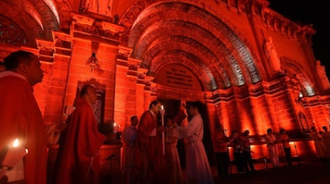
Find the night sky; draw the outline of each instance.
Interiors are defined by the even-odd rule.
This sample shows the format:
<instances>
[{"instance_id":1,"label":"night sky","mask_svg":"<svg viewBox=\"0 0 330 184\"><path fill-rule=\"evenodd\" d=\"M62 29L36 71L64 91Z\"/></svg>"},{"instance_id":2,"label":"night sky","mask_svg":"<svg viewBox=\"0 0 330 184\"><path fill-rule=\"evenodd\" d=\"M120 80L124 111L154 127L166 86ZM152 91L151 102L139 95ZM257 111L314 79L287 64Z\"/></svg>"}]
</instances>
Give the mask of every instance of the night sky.
<instances>
[{"instance_id":1,"label":"night sky","mask_svg":"<svg viewBox=\"0 0 330 184\"><path fill-rule=\"evenodd\" d=\"M330 49L330 28L329 22L330 24L329 17L330 13L329 6L326 5L328 1L320 0L269 0L270 4L269 7L280 14L294 22L299 22L305 25L313 24L313 28L317 31L312 37L312 39L314 54L316 60L320 60L322 65L326 67L327 76L330 80L330 59L329 55Z\"/></svg>"}]
</instances>

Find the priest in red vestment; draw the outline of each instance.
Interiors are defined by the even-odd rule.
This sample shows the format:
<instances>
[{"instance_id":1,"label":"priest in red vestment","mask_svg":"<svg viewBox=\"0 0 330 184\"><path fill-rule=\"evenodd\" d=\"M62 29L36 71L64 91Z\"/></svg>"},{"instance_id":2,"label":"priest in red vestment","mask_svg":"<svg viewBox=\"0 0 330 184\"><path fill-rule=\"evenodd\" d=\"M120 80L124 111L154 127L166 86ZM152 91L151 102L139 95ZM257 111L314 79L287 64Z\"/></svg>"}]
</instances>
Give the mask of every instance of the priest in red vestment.
<instances>
[{"instance_id":1,"label":"priest in red vestment","mask_svg":"<svg viewBox=\"0 0 330 184\"><path fill-rule=\"evenodd\" d=\"M75 109L69 117L67 129L63 133L63 138L60 143L58 154L56 160L53 178L51 180L57 184L81 184L86 183L95 184L99 183L99 175L100 165L98 154L100 148L105 140L106 137L98 131L98 125L95 118L91 104L92 105L97 101L96 90L92 85L84 85L81 91L80 97L75 104Z\"/></svg>"},{"instance_id":2,"label":"priest in red vestment","mask_svg":"<svg viewBox=\"0 0 330 184\"><path fill-rule=\"evenodd\" d=\"M21 146L28 149L28 154L23 159L24 169L24 174L23 176L25 184L46 184L46 164L47 158L46 141L47 139L43 119L37 103L33 94L33 90L32 86L42 81L43 73L38 57L29 52L23 51L17 51L12 53L4 59L4 61L7 71L1 72L0 77L0 150L12 143L15 139L19 140ZM12 180L8 177L9 181L14 181Z\"/></svg>"},{"instance_id":3,"label":"priest in red vestment","mask_svg":"<svg viewBox=\"0 0 330 184\"><path fill-rule=\"evenodd\" d=\"M140 120L137 133L137 139L138 153L136 154L136 158L135 163L137 167L141 168L141 183L165 183L166 178L165 155L163 155L162 138L162 133L165 129L164 126L157 126L157 115L161 108L161 103L154 99L149 106L149 110L145 111L141 117Z\"/></svg>"}]
</instances>

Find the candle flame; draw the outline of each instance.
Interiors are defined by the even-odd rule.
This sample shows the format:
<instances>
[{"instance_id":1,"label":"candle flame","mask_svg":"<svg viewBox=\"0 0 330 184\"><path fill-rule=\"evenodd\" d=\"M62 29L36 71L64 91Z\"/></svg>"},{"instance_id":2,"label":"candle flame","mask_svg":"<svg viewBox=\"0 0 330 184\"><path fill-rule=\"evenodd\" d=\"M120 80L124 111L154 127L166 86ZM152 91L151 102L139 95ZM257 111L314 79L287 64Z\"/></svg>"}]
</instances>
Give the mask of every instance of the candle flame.
<instances>
[{"instance_id":1,"label":"candle flame","mask_svg":"<svg viewBox=\"0 0 330 184\"><path fill-rule=\"evenodd\" d=\"M13 147L17 147L19 144L19 142L17 138L16 138L14 142L13 143Z\"/></svg>"},{"instance_id":2,"label":"candle flame","mask_svg":"<svg viewBox=\"0 0 330 184\"><path fill-rule=\"evenodd\" d=\"M116 126L116 123L114 123L113 126Z\"/></svg>"},{"instance_id":3,"label":"candle flame","mask_svg":"<svg viewBox=\"0 0 330 184\"><path fill-rule=\"evenodd\" d=\"M164 108L164 106L162 104L161 107L162 111Z\"/></svg>"}]
</instances>

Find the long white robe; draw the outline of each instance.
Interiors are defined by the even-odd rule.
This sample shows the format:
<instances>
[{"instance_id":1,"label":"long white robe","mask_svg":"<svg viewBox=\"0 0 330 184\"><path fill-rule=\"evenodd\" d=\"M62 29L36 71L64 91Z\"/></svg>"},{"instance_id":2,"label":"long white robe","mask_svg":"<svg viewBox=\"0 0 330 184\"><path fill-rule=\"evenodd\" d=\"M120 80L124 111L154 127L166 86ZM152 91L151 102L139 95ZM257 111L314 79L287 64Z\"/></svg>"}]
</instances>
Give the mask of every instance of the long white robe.
<instances>
[{"instance_id":1,"label":"long white robe","mask_svg":"<svg viewBox=\"0 0 330 184\"><path fill-rule=\"evenodd\" d=\"M187 126L183 127L176 127L175 130L174 135L180 138L187 138L186 153L186 183L213 184L214 182L209 164L208 160L203 143L202 144L203 134L203 121L200 114L193 117Z\"/></svg>"},{"instance_id":2,"label":"long white robe","mask_svg":"<svg viewBox=\"0 0 330 184\"><path fill-rule=\"evenodd\" d=\"M278 167L279 165L279 161L278 150L276 142L276 138L274 134L267 134L265 137L265 138L267 145L269 153L269 155L273 164L274 167Z\"/></svg>"}]
</instances>

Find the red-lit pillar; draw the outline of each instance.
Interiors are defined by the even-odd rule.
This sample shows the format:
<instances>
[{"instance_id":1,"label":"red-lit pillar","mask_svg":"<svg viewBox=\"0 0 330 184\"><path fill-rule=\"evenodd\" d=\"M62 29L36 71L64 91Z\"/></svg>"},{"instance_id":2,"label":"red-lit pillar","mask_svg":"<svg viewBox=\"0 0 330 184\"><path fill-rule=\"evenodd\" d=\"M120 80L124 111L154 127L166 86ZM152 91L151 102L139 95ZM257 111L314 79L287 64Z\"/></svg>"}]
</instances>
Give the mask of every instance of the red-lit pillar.
<instances>
[{"instance_id":1,"label":"red-lit pillar","mask_svg":"<svg viewBox=\"0 0 330 184\"><path fill-rule=\"evenodd\" d=\"M314 126L320 131L322 126L326 126L329 127L330 123L330 116L329 118L330 107L329 109L330 97L328 96L315 96L311 97L305 97L301 99L306 113L307 122L309 126L309 127Z\"/></svg>"},{"instance_id":2,"label":"red-lit pillar","mask_svg":"<svg viewBox=\"0 0 330 184\"><path fill-rule=\"evenodd\" d=\"M267 122L268 128L272 128L273 130L278 132L280 128L284 128L288 130L293 129L298 124L294 116L293 108L287 88L286 84L285 83L285 78L279 78L268 83L264 82L264 87L267 101L270 107L270 113L271 121Z\"/></svg>"},{"instance_id":3,"label":"red-lit pillar","mask_svg":"<svg viewBox=\"0 0 330 184\"><path fill-rule=\"evenodd\" d=\"M64 33L54 32L54 42L48 42L39 40L37 41L40 48L40 52L39 56L40 60L52 60L52 67L48 66L50 70L44 71L46 74L44 78L45 79L49 78L49 83L47 87L46 86L42 87L48 91L42 94L46 100L45 109L44 120L46 124L49 124L60 121L63 114L63 109L67 84L68 73L70 64L72 48L71 37ZM42 82L46 82L44 79Z\"/></svg>"},{"instance_id":4,"label":"red-lit pillar","mask_svg":"<svg viewBox=\"0 0 330 184\"><path fill-rule=\"evenodd\" d=\"M126 87L127 85L126 104L126 123L129 123L130 121L130 117L134 115L136 115L136 104L137 94L136 96L137 90L137 83L138 75L137 71L140 63L142 61L131 58L129 58L128 61L128 67L127 76L127 80Z\"/></svg>"},{"instance_id":5,"label":"red-lit pillar","mask_svg":"<svg viewBox=\"0 0 330 184\"><path fill-rule=\"evenodd\" d=\"M205 105L207 113L208 114L206 114L208 118L204 123L208 123L208 126L206 127L209 127L211 135L213 135L214 130L217 122L215 121L219 118L216 115L216 108L214 103L214 99L215 99L217 95L213 95L213 93L212 92L208 92L207 94L206 92L206 98Z\"/></svg>"},{"instance_id":6,"label":"red-lit pillar","mask_svg":"<svg viewBox=\"0 0 330 184\"><path fill-rule=\"evenodd\" d=\"M250 135L263 135L266 130L266 127L262 127L264 126L264 124L261 119L265 119L264 114L264 113L269 111L269 108L266 102L266 101L262 85L262 83L260 82L256 84L249 84L248 89L249 93L250 107L250 112L252 120L253 121L249 123L251 124L247 124L248 128L246 128L250 131Z\"/></svg>"},{"instance_id":7,"label":"red-lit pillar","mask_svg":"<svg viewBox=\"0 0 330 184\"><path fill-rule=\"evenodd\" d=\"M230 136L231 132L233 129L231 128L232 120L235 116L231 113L233 112L232 109L230 109L232 105L231 106L231 102L233 99L233 89L231 88L227 88L229 89L219 89L218 92L220 97L219 98L218 109L221 109L219 118L220 122L223 126L223 127L226 131L227 136Z\"/></svg>"},{"instance_id":8,"label":"red-lit pillar","mask_svg":"<svg viewBox=\"0 0 330 184\"><path fill-rule=\"evenodd\" d=\"M115 91L114 100L115 98L114 105L114 121L122 127L126 124L126 115L127 95L128 91L127 88L127 84L128 78L127 73L129 68L127 58L128 60L128 53L131 51L127 48L119 48L118 55L116 60L115 75Z\"/></svg>"},{"instance_id":9,"label":"red-lit pillar","mask_svg":"<svg viewBox=\"0 0 330 184\"><path fill-rule=\"evenodd\" d=\"M295 123L292 123L290 127L287 127L287 129L295 130L303 132L307 131L309 129L307 124L301 121L302 115L302 113L304 117L306 113L301 100L299 96L301 91L301 89L299 86L299 80L295 78L287 77L285 77L285 80L287 88L288 96L291 103L294 116L295 120Z\"/></svg>"},{"instance_id":10,"label":"red-lit pillar","mask_svg":"<svg viewBox=\"0 0 330 184\"><path fill-rule=\"evenodd\" d=\"M241 86L239 87L234 87L235 96L235 100L238 114L237 115L239 118L239 123L238 121L239 126L237 127L239 127L238 131L242 131L247 130L251 131L251 135L253 131L254 132L253 128L254 118L252 114L251 99L250 100L249 87L248 86L252 84Z\"/></svg>"},{"instance_id":11,"label":"red-lit pillar","mask_svg":"<svg viewBox=\"0 0 330 184\"><path fill-rule=\"evenodd\" d=\"M136 86L136 115L140 118L143 113L146 109L145 108L145 103L144 99L145 95L145 81L146 73L148 70L149 69L138 68L138 76Z\"/></svg>"},{"instance_id":12,"label":"red-lit pillar","mask_svg":"<svg viewBox=\"0 0 330 184\"><path fill-rule=\"evenodd\" d=\"M149 109L149 106L152 100L154 100L158 97L154 95L156 94L152 91L152 88L156 88L155 87L152 81L154 77L150 76L146 76L145 79L144 96L144 109L145 111Z\"/></svg>"}]
</instances>

